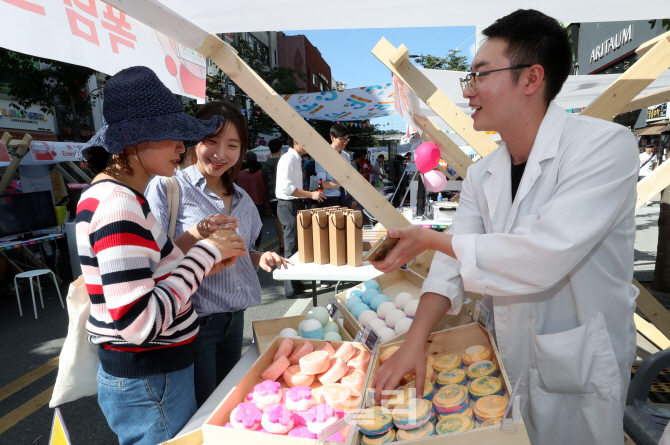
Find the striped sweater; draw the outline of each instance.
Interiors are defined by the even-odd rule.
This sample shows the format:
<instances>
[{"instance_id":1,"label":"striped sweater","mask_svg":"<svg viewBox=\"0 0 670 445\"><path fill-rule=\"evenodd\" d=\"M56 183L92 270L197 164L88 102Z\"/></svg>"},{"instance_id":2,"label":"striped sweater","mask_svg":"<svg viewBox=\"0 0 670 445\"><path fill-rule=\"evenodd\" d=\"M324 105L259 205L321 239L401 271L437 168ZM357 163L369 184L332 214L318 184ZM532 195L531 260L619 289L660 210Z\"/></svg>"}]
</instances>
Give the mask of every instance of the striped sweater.
<instances>
[{"instance_id":1,"label":"striped sweater","mask_svg":"<svg viewBox=\"0 0 670 445\"><path fill-rule=\"evenodd\" d=\"M91 301L91 313L86 325L91 343L99 345L99 357L104 371L117 377L137 378L184 369L193 363L195 352L193 341L198 333L197 315L192 307L190 299L204 277L221 258L219 251L208 241L199 241L185 256L172 242L154 217L144 196L117 181L103 180L95 183L83 192L77 208L76 230L78 251L84 279Z\"/></svg>"}]
</instances>

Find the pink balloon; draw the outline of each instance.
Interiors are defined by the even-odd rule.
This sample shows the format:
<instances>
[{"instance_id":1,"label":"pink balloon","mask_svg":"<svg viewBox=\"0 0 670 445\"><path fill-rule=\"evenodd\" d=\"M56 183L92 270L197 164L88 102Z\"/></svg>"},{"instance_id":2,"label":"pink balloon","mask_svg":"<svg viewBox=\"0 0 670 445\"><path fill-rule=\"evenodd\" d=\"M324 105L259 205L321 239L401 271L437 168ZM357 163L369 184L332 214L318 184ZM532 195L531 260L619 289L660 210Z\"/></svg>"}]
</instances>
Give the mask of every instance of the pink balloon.
<instances>
[{"instance_id":1,"label":"pink balloon","mask_svg":"<svg viewBox=\"0 0 670 445\"><path fill-rule=\"evenodd\" d=\"M419 171L424 174L436 168L440 160L441 155L439 147L435 143L429 142L424 142L417 147L414 154L415 163Z\"/></svg>"},{"instance_id":2,"label":"pink balloon","mask_svg":"<svg viewBox=\"0 0 670 445\"><path fill-rule=\"evenodd\" d=\"M441 171L432 170L422 175L425 186L429 190L433 192L441 192L445 187L447 183L446 177Z\"/></svg>"}]
</instances>

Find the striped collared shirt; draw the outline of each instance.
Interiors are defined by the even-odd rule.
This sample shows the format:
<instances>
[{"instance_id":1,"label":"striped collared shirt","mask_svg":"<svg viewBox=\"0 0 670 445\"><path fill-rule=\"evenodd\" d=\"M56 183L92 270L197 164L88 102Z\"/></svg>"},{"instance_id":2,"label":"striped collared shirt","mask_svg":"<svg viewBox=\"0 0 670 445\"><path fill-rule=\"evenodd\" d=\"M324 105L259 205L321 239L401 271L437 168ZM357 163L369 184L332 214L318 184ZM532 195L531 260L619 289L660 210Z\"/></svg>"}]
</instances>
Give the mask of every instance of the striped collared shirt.
<instances>
[{"instance_id":1,"label":"striped collared shirt","mask_svg":"<svg viewBox=\"0 0 670 445\"><path fill-rule=\"evenodd\" d=\"M179 210L176 224L175 237L179 236L191 227L196 225L203 219L214 214L228 214L238 219L238 233L243 239L249 252L253 251L254 243L262 228L262 223L256 207L247 193L235 184L232 206L230 213L225 208L223 201L207 187L205 178L197 167L193 165L183 170L176 170L175 174L179 187ZM224 269L218 273L204 279L192 299L196 311L200 316L208 314L241 310L261 303L261 290L256 271L248 254L237 258L234 265ZM163 228L167 231L169 224L169 218L165 183L162 178L154 177L149 183L145 194L154 215Z\"/></svg>"}]
</instances>

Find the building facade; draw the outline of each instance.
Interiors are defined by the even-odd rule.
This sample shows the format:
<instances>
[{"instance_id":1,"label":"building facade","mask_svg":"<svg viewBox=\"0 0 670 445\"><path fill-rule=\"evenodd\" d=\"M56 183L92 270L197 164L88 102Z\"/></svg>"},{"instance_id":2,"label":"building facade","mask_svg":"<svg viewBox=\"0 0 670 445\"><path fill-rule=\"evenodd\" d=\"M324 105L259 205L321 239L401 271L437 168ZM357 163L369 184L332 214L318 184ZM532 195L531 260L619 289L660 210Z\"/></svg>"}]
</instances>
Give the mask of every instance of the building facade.
<instances>
[{"instance_id":1,"label":"building facade","mask_svg":"<svg viewBox=\"0 0 670 445\"><path fill-rule=\"evenodd\" d=\"M307 93L325 91L330 91L332 88L332 80L330 67L324 59L319 51L309 40L305 35L288 36L281 32L277 32L278 64L280 66L291 68L305 75L305 79L298 79L298 84L303 88L302 91Z\"/></svg>"}]
</instances>

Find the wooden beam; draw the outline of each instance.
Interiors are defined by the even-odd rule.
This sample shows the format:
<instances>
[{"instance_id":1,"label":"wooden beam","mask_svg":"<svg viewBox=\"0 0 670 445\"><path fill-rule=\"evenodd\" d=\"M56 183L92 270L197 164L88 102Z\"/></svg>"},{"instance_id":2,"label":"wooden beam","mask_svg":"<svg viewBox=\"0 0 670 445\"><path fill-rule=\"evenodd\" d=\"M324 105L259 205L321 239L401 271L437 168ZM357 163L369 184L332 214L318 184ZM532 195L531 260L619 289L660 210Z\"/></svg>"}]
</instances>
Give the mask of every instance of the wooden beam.
<instances>
[{"instance_id":1,"label":"wooden beam","mask_svg":"<svg viewBox=\"0 0 670 445\"><path fill-rule=\"evenodd\" d=\"M667 32L654 38L649 40L638 47L635 51L639 58L644 55L657 43L661 40L665 39L670 40L670 32Z\"/></svg>"},{"instance_id":2,"label":"wooden beam","mask_svg":"<svg viewBox=\"0 0 670 445\"><path fill-rule=\"evenodd\" d=\"M637 193L636 210L642 206L657 194L670 185L670 162L666 161L659 166L649 175L637 183Z\"/></svg>"},{"instance_id":3,"label":"wooden beam","mask_svg":"<svg viewBox=\"0 0 670 445\"><path fill-rule=\"evenodd\" d=\"M71 161L67 161L67 165L71 168L82 178L88 183L90 184L92 182L92 178L91 178L80 168L73 162Z\"/></svg>"},{"instance_id":4,"label":"wooden beam","mask_svg":"<svg viewBox=\"0 0 670 445\"><path fill-rule=\"evenodd\" d=\"M666 102L670 102L670 88L666 88L658 91L638 96L620 110L620 114L621 113L638 110L647 107L652 106Z\"/></svg>"},{"instance_id":5,"label":"wooden beam","mask_svg":"<svg viewBox=\"0 0 670 445\"><path fill-rule=\"evenodd\" d=\"M580 114L611 121L626 105L670 67L670 42L666 39L661 39L590 104Z\"/></svg>"},{"instance_id":6,"label":"wooden beam","mask_svg":"<svg viewBox=\"0 0 670 445\"><path fill-rule=\"evenodd\" d=\"M372 53L400 80L404 83L475 150L484 157L497 148L497 144L485 133L474 130L473 121L426 77L418 68L414 66L408 58L397 66L392 63L393 58L397 57L398 50L383 37L373 49Z\"/></svg>"},{"instance_id":7,"label":"wooden beam","mask_svg":"<svg viewBox=\"0 0 670 445\"><path fill-rule=\"evenodd\" d=\"M403 43L398 48L396 52L390 57L389 61L394 67L398 67L404 62L409 60L409 54L408 49Z\"/></svg>"},{"instance_id":8,"label":"wooden beam","mask_svg":"<svg viewBox=\"0 0 670 445\"><path fill-rule=\"evenodd\" d=\"M633 284L641 291L637 299L637 309L644 314L651 323L658 328L664 336L670 338L670 314L638 281L633 278Z\"/></svg>"},{"instance_id":9,"label":"wooden beam","mask_svg":"<svg viewBox=\"0 0 670 445\"><path fill-rule=\"evenodd\" d=\"M664 350L670 348L670 341L657 327L645 320L637 314L634 314L635 325L638 332L655 346L661 350Z\"/></svg>"},{"instance_id":10,"label":"wooden beam","mask_svg":"<svg viewBox=\"0 0 670 445\"><path fill-rule=\"evenodd\" d=\"M471 159L443 132L439 129L431 119L425 116L414 115L414 124L424 133L427 134L431 141L439 146L442 158L447 161L450 165L461 177L465 178L468 168L472 163Z\"/></svg>"},{"instance_id":11,"label":"wooden beam","mask_svg":"<svg viewBox=\"0 0 670 445\"><path fill-rule=\"evenodd\" d=\"M12 146L15 147L15 154L9 154L11 161L0 181L0 194L4 193L19 165L21 160L28 150L32 139L30 135L26 133L23 139L19 140L13 139L6 131L2 137L3 142L10 140L4 144L8 147Z\"/></svg>"},{"instance_id":12,"label":"wooden beam","mask_svg":"<svg viewBox=\"0 0 670 445\"><path fill-rule=\"evenodd\" d=\"M290 135L303 146L308 153L321 165L368 211L388 229L405 227L410 224L372 185L304 120L288 103L269 86L242 60L230 46L214 35L210 35L197 51L210 59L225 73L279 125Z\"/></svg>"}]
</instances>

